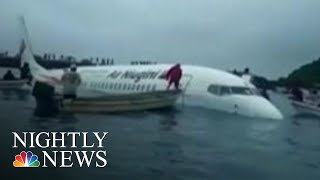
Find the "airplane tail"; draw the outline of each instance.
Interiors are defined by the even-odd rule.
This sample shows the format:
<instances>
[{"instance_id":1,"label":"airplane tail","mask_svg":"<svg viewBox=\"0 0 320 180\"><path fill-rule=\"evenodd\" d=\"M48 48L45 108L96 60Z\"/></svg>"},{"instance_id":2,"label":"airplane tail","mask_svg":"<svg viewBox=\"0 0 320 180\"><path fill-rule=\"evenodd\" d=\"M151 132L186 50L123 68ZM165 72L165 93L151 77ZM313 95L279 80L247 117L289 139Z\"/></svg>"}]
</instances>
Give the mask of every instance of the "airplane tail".
<instances>
[{"instance_id":1,"label":"airplane tail","mask_svg":"<svg viewBox=\"0 0 320 180\"><path fill-rule=\"evenodd\" d=\"M24 18L21 15L18 20L19 20L19 24L21 32L22 38L22 39L20 47L21 67L22 65L23 67L24 63L28 63L30 70L31 73L34 78L35 79L39 81L45 82L48 81L49 74L47 69L46 69L37 63L34 57L34 54L32 50L31 43L29 39L28 31L26 26Z\"/></svg>"}]
</instances>

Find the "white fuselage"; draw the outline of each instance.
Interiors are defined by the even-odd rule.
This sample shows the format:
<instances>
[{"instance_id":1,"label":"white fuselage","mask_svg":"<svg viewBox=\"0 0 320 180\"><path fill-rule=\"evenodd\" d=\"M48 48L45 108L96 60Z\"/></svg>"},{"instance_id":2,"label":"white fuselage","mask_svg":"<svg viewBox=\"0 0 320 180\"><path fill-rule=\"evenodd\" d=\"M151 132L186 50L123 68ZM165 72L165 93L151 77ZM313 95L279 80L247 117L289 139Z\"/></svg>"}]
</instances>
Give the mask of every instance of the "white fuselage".
<instances>
[{"instance_id":1,"label":"white fuselage","mask_svg":"<svg viewBox=\"0 0 320 180\"><path fill-rule=\"evenodd\" d=\"M185 103L237 114L253 117L276 119L282 119L282 116L278 109L267 100L255 93L256 90L254 86L241 78L227 72L211 68L188 65L182 65L183 75L180 84L180 88L185 90ZM129 65L88 67L79 67L78 72L81 76L82 82L78 90L78 96L101 96L121 94L137 93L161 90L166 90L168 83L164 75L173 64L163 64L161 65ZM59 79L63 74L62 70L49 71L50 75ZM214 92L208 89L213 86Z\"/></svg>"}]
</instances>

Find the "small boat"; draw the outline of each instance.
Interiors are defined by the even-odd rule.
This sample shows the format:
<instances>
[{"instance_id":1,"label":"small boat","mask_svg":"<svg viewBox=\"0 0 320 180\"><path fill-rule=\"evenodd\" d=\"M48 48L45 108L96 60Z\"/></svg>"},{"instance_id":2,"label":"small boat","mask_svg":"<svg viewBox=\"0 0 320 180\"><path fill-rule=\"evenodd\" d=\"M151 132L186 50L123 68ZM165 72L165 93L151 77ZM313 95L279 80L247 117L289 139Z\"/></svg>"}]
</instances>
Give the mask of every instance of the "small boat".
<instances>
[{"instance_id":1,"label":"small boat","mask_svg":"<svg viewBox=\"0 0 320 180\"><path fill-rule=\"evenodd\" d=\"M314 103L306 102L296 101L292 100L294 101L291 101L291 103L300 114L310 114L320 116L320 106Z\"/></svg>"},{"instance_id":2,"label":"small boat","mask_svg":"<svg viewBox=\"0 0 320 180\"><path fill-rule=\"evenodd\" d=\"M74 100L62 100L60 110L66 112L89 112L93 113L100 112L115 112L134 111L156 109L163 108L173 106L181 94L181 91L157 91L153 92L149 92L133 94L119 95L110 96L106 97L94 98L78 98Z\"/></svg>"},{"instance_id":3,"label":"small boat","mask_svg":"<svg viewBox=\"0 0 320 180\"><path fill-rule=\"evenodd\" d=\"M29 81L26 79L22 79L18 80L0 80L0 89L9 88L20 88L24 86L22 85L24 85Z\"/></svg>"}]
</instances>

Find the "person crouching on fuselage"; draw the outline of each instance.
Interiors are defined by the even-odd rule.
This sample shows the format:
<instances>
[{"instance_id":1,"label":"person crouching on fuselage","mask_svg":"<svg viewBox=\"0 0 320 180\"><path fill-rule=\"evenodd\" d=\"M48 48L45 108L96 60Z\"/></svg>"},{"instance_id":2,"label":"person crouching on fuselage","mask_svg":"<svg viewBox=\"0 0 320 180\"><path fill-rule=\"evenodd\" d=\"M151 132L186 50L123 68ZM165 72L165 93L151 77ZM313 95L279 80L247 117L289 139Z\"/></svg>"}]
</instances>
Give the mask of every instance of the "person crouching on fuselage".
<instances>
[{"instance_id":1,"label":"person crouching on fuselage","mask_svg":"<svg viewBox=\"0 0 320 180\"><path fill-rule=\"evenodd\" d=\"M167 90L169 90L172 84L174 84L176 90L179 90L180 80L182 76L182 70L180 66L180 64L176 64L176 65L170 68L166 75L166 80L167 78L168 82Z\"/></svg>"}]
</instances>

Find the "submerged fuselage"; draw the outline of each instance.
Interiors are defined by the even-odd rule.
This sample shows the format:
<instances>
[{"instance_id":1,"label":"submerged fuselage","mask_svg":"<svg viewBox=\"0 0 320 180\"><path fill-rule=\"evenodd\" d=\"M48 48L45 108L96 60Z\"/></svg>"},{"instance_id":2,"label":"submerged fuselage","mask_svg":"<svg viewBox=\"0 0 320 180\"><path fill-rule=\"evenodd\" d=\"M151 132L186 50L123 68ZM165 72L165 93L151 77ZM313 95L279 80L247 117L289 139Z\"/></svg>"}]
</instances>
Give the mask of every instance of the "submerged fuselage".
<instances>
[{"instance_id":1,"label":"submerged fuselage","mask_svg":"<svg viewBox=\"0 0 320 180\"><path fill-rule=\"evenodd\" d=\"M276 119L283 119L279 110L267 100L258 94L254 86L246 81L234 75L227 72L211 68L189 65L182 65L183 75L179 87L185 91L185 103L227 112L237 114L253 117ZM82 79L82 83L78 89L79 96L101 96L119 94L126 94L165 90L168 82L165 78L166 73L173 64L164 64L160 65L135 65L130 66L126 65L112 66L88 67L79 67L78 71ZM63 70L53 70L50 74L58 78L62 76Z\"/></svg>"}]
</instances>

